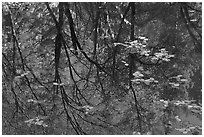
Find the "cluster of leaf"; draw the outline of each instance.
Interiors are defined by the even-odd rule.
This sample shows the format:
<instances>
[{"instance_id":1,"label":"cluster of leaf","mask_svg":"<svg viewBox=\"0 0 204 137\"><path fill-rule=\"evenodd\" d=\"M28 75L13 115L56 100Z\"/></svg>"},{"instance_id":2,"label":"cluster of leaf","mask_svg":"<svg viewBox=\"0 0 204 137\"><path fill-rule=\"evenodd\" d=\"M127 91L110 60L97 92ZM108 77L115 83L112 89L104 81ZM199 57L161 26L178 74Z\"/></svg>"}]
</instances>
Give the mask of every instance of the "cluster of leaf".
<instances>
[{"instance_id":1,"label":"cluster of leaf","mask_svg":"<svg viewBox=\"0 0 204 137\"><path fill-rule=\"evenodd\" d=\"M140 99L144 98L148 98L150 100L143 102L139 100L143 107L141 110L145 108L146 109L146 111L140 113L144 113L144 117L150 117L147 115L152 115L155 117L152 117L150 121L148 120L146 121L150 122L146 125L156 126L158 128L152 128L149 130L143 131L143 133L134 131L133 134L178 134L174 132L176 131L175 130L182 132L184 134L188 134L186 133L190 132L190 134L201 134L201 129L202 129L201 125L198 124L200 123L193 123L195 122L190 119L194 116L186 118L191 122L187 125L181 124L184 121L180 119L179 120L178 115L186 115L184 113L187 113L195 111L198 112L199 116L194 118L195 120L199 121L199 119L201 119L202 112L201 108L202 107L195 104L191 105L190 106L189 101L183 101L183 104L179 101L163 101L165 100L155 101L161 97L155 95L155 99L151 99L152 94L159 93L160 92L156 92L150 91L151 92L148 96L147 90L146 93L138 92L138 85L142 85L140 84L143 83L146 85L143 87L143 91L146 87L147 86L154 84L153 83L158 85L159 86L160 81L154 79L151 70L144 70L143 66L137 66L137 71L133 73L134 79L130 80L134 83L132 84L136 83L135 88L137 92L137 97ZM167 79L167 82L171 88L176 88L180 89L177 87L184 85L184 84L189 81L185 78L181 74L176 76L172 76ZM123 44L122 45L127 47L130 48L134 48L134 52L131 53L137 53L141 55L141 54L145 52L146 56L149 56L150 51L149 51L143 47L146 47L144 43L140 43L133 41L135 42L131 42L130 46ZM155 56L159 58L163 61L170 61L169 57L170 58L174 57L174 55L169 55L168 53L165 49L161 49L160 51L162 52L153 54L152 58L155 58ZM176 127L172 127L179 123L175 123L175 121L180 122L181 125L180 129ZM190 108L184 112L183 112L183 114L180 109L184 108L185 107ZM130 66L124 60L123 62L125 66ZM148 106L150 106L150 109L146 108ZM141 53L141 48L143 48L143 50ZM189 109L194 108L194 110ZM190 127L189 128L190 125L194 125ZM133 46L136 45L138 46ZM198 129L199 131L196 130Z\"/></svg>"},{"instance_id":2,"label":"cluster of leaf","mask_svg":"<svg viewBox=\"0 0 204 137\"><path fill-rule=\"evenodd\" d=\"M47 126L49 125L45 124L44 119L45 119L49 118L45 116L38 116L38 117L31 119L25 121L26 124L30 127L32 124L41 126L45 127L49 127Z\"/></svg>"}]
</instances>

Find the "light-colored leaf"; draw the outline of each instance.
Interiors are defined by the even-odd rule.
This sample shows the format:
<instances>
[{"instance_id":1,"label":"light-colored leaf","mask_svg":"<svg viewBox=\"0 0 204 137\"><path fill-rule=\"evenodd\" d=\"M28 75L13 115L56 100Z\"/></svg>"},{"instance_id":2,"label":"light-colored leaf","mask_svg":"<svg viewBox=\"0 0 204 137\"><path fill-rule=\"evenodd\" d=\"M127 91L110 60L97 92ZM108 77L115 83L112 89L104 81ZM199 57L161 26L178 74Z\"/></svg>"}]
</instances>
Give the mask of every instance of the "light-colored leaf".
<instances>
[{"instance_id":1,"label":"light-colored leaf","mask_svg":"<svg viewBox=\"0 0 204 137\"><path fill-rule=\"evenodd\" d=\"M60 85L57 83L53 83L53 85Z\"/></svg>"},{"instance_id":2,"label":"light-colored leaf","mask_svg":"<svg viewBox=\"0 0 204 137\"><path fill-rule=\"evenodd\" d=\"M144 80L146 81L142 81L147 85L150 85L150 81L148 80Z\"/></svg>"},{"instance_id":3,"label":"light-colored leaf","mask_svg":"<svg viewBox=\"0 0 204 137\"><path fill-rule=\"evenodd\" d=\"M137 68L139 69L137 70L142 70L140 71L144 70L142 66L141 66Z\"/></svg>"},{"instance_id":4,"label":"light-colored leaf","mask_svg":"<svg viewBox=\"0 0 204 137\"><path fill-rule=\"evenodd\" d=\"M30 119L26 121L24 122L26 123L30 123L34 121L34 119Z\"/></svg>"},{"instance_id":5,"label":"light-colored leaf","mask_svg":"<svg viewBox=\"0 0 204 137\"><path fill-rule=\"evenodd\" d=\"M132 74L136 77L143 77L144 76L140 71L136 71L136 72Z\"/></svg>"},{"instance_id":6,"label":"light-colored leaf","mask_svg":"<svg viewBox=\"0 0 204 137\"><path fill-rule=\"evenodd\" d=\"M181 118L180 120L179 116L175 116L175 119L179 122L181 122Z\"/></svg>"},{"instance_id":7,"label":"light-colored leaf","mask_svg":"<svg viewBox=\"0 0 204 137\"><path fill-rule=\"evenodd\" d=\"M148 75L151 74L151 71L145 71L144 73Z\"/></svg>"},{"instance_id":8,"label":"light-colored leaf","mask_svg":"<svg viewBox=\"0 0 204 137\"><path fill-rule=\"evenodd\" d=\"M185 79L180 79L181 82L187 82L189 80Z\"/></svg>"},{"instance_id":9,"label":"light-colored leaf","mask_svg":"<svg viewBox=\"0 0 204 137\"><path fill-rule=\"evenodd\" d=\"M40 121L36 121L35 124L38 125L43 125L43 121L42 120Z\"/></svg>"}]
</instances>

